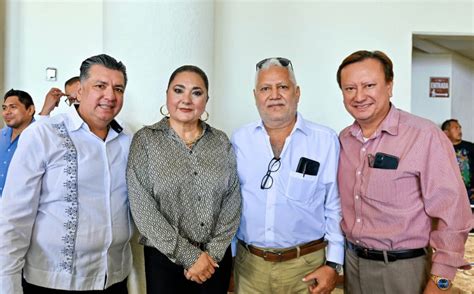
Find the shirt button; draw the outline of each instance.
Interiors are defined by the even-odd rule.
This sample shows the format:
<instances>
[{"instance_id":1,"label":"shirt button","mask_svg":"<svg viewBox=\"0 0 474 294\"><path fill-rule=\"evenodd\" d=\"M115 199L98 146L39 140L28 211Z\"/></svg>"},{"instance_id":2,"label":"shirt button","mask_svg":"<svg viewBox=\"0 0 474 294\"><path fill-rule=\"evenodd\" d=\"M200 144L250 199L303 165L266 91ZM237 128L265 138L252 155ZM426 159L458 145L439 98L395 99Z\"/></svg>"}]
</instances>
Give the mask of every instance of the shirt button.
<instances>
[{"instance_id":1,"label":"shirt button","mask_svg":"<svg viewBox=\"0 0 474 294\"><path fill-rule=\"evenodd\" d=\"M361 221L359 218L355 220L358 222L359 224Z\"/></svg>"},{"instance_id":2,"label":"shirt button","mask_svg":"<svg viewBox=\"0 0 474 294\"><path fill-rule=\"evenodd\" d=\"M196 171L192 174L197 175L198 173Z\"/></svg>"},{"instance_id":3,"label":"shirt button","mask_svg":"<svg viewBox=\"0 0 474 294\"><path fill-rule=\"evenodd\" d=\"M356 194L355 199L359 199L359 195L357 195Z\"/></svg>"},{"instance_id":4,"label":"shirt button","mask_svg":"<svg viewBox=\"0 0 474 294\"><path fill-rule=\"evenodd\" d=\"M7 164L7 162L5 161L2 163Z\"/></svg>"},{"instance_id":5,"label":"shirt button","mask_svg":"<svg viewBox=\"0 0 474 294\"><path fill-rule=\"evenodd\" d=\"M11 149L7 149L7 150L9 153Z\"/></svg>"},{"instance_id":6,"label":"shirt button","mask_svg":"<svg viewBox=\"0 0 474 294\"><path fill-rule=\"evenodd\" d=\"M366 148L362 148L361 150L362 152L366 152Z\"/></svg>"},{"instance_id":7,"label":"shirt button","mask_svg":"<svg viewBox=\"0 0 474 294\"><path fill-rule=\"evenodd\" d=\"M359 171L357 171L356 174L359 175L362 173Z\"/></svg>"},{"instance_id":8,"label":"shirt button","mask_svg":"<svg viewBox=\"0 0 474 294\"><path fill-rule=\"evenodd\" d=\"M359 244L361 242L358 240L356 240L356 243Z\"/></svg>"}]
</instances>

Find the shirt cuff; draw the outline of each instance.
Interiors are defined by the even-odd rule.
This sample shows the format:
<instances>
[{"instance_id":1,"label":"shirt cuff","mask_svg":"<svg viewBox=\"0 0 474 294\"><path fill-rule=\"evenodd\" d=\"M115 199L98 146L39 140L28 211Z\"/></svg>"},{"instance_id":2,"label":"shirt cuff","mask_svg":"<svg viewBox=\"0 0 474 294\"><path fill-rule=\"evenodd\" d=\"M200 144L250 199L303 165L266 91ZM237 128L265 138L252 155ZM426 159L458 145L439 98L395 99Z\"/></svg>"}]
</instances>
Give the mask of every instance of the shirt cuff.
<instances>
[{"instance_id":1,"label":"shirt cuff","mask_svg":"<svg viewBox=\"0 0 474 294\"><path fill-rule=\"evenodd\" d=\"M178 240L178 244L176 258L177 263L182 265L185 269L190 269L188 268L192 267L199 257L201 255L202 251L198 248L189 243L186 239L180 238Z\"/></svg>"},{"instance_id":2,"label":"shirt cuff","mask_svg":"<svg viewBox=\"0 0 474 294\"><path fill-rule=\"evenodd\" d=\"M329 242L326 253L326 260L329 261L337 263L342 265L344 262L344 246L345 245L334 242Z\"/></svg>"},{"instance_id":3,"label":"shirt cuff","mask_svg":"<svg viewBox=\"0 0 474 294\"><path fill-rule=\"evenodd\" d=\"M441 277L446 278L453 281L456 274L457 270L458 269L451 266L446 265L437 263L433 263L432 266L431 270L431 274L436 275Z\"/></svg>"}]
</instances>

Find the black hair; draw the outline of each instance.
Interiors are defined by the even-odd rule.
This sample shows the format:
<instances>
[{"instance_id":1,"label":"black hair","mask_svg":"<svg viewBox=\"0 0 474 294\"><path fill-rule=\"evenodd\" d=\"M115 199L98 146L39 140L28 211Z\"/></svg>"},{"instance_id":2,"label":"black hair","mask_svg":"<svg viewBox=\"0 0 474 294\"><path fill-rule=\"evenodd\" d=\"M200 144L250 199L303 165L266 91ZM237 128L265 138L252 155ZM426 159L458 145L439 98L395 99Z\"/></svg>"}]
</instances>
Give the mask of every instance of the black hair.
<instances>
[{"instance_id":1,"label":"black hair","mask_svg":"<svg viewBox=\"0 0 474 294\"><path fill-rule=\"evenodd\" d=\"M66 81L64 85L65 87L68 86L69 86L77 82L80 82L80 80L79 76L75 76L71 78Z\"/></svg>"},{"instance_id":2,"label":"black hair","mask_svg":"<svg viewBox=\"0 0 474 294\"><path fill-rule=\"evenodd\" d=\"M17 96L20 102L21 103L28 109L30 106L34 106L34 103L32 98L27 92L20 90L10 89L12 90L7 91L4 96L4 103L7 99L8 98L13 96Z\"/></svg>"},{"instance_id":3,"label":"black hair","mask_svg":"<svg viewBox=\"0 0 474 294\"><path fill-rule=\"evenodd\" d=\"M452 123L454 122L459 124L458 120L456 119L449 119L445 121L444 121L441 126L441 129L444 131L448 130L451 124Z\"/></svg>"},{"instance_id":4,"label":"black hair","mask_svg":"<svg viewBox=\"0 0 474 294\"><path fill-rule=\"evenodd\" d=\"M116 70L122 72L124 79L124 87L127 83L127 77L126 68L123 63L118 61L114 58L106 54L101 54L94 56L90 57L83 61L80 67L80 77L81 83L89 77L89 72L90 68L94 65L101 65L109 69Z\"/></svg>"}]
</instances>

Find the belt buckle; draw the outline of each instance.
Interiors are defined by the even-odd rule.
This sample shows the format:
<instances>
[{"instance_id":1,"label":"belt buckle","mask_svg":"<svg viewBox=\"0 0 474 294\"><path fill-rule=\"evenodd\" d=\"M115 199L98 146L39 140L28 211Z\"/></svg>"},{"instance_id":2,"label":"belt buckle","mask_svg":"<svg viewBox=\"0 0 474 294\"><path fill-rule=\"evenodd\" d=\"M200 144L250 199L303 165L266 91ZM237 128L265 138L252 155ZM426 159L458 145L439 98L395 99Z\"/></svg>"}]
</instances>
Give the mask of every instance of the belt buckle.
<instances>
[{"instance_id":1,"label":"belt buckle","mask_svg":"<svg viewBox=\"0 0 474 294\"><path fill-rule=\"evenodd\" d=\"M268 254L273 254L278 256L278 262L282 262L281 261L283 257L283 252L277 252L264 250L263 252L263 256L262 256L265 261L270 261L268 260L269 256Z\"/></svg>"},{"instance_id":2,"label":"belt buckle","mask_svg":"<svg viewBox=\"0 0 474 294\"><path fill-rule=\"evenodd\" d=\"M277 254L279 262L281 262L283 257L283 252L275 252L275 254Z\"/></svg>"},{"instance_id":3,"label":"belt buckle","mask_svg":"<svg viewBox=\"0 0 474 294\"><path fill-rule=\"evenodd\" d=\"M390 263L391 262L397 261L398 258L397 257L395 254L387 252L387 259Z\"/></svg>"}]
</instances>

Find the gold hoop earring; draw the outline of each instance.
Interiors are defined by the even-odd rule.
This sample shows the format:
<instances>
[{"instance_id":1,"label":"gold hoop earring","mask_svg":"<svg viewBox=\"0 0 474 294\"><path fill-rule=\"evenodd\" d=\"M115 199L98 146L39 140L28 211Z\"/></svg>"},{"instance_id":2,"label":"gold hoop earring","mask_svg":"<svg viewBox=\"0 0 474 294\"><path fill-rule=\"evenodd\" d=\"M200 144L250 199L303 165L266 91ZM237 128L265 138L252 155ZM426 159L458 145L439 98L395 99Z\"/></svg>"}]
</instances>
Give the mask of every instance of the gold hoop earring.
<instances>
[{"instance_id":1,"label":"gold hoop earring","mask_svg":"<svg viewBox=\"0 0 474 294\"><path fill-rule=\"evenodd\" d=\"M203 114L205 114L205 118L203 120L202 116L201 119L200 117L201 121L206 122L209 118L209 113L205 110Z\"/></svg>"},{"instance_id":2,"label":"gold hoop earring","mask_svg":"<svg viewBox=\"0 0 474 294\"><path fill-rule=\"evenodd\" d=\"M166 105L162 105L160 108L160 114L165 117L169 117L169 112L170 111L166 110L168 112L164 113L163 109L165 106Z\"/></svg>"}]
</instances>

